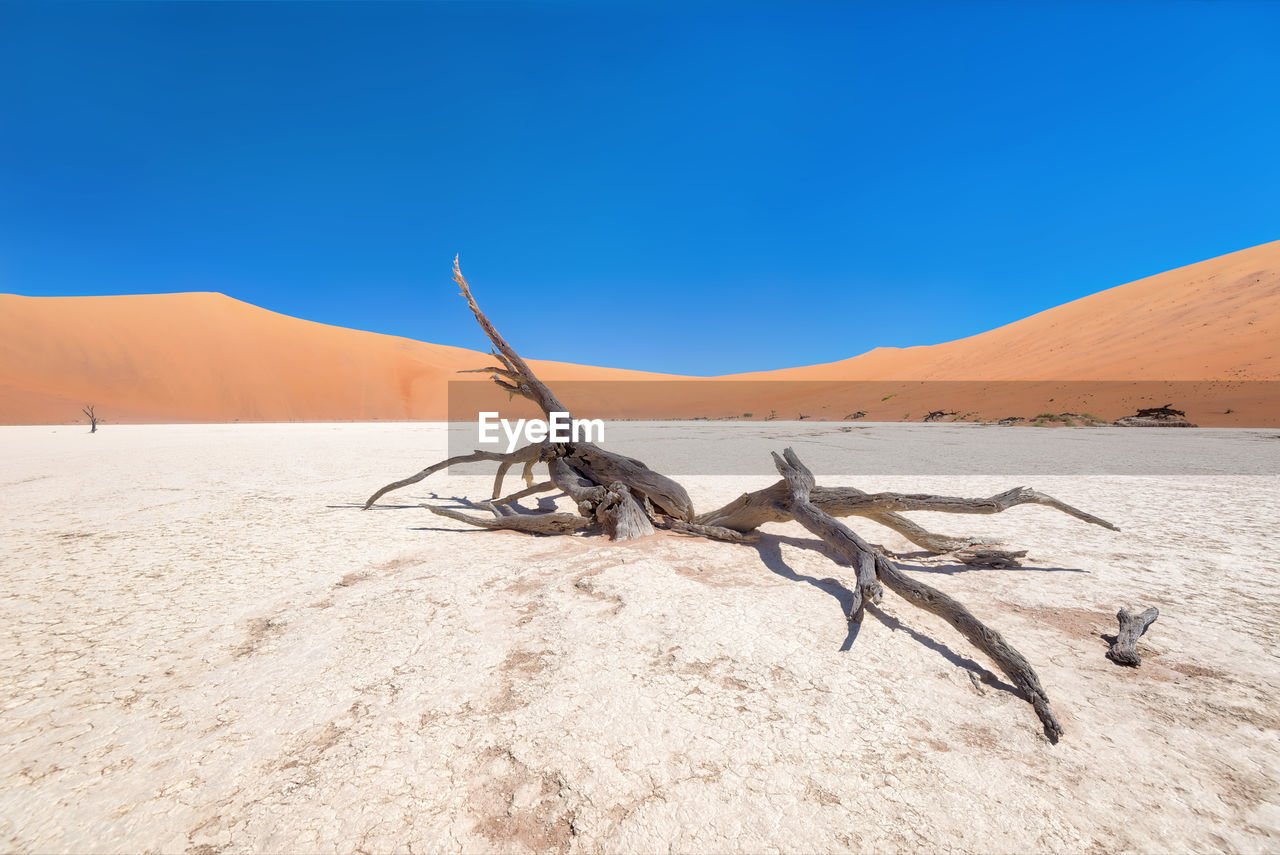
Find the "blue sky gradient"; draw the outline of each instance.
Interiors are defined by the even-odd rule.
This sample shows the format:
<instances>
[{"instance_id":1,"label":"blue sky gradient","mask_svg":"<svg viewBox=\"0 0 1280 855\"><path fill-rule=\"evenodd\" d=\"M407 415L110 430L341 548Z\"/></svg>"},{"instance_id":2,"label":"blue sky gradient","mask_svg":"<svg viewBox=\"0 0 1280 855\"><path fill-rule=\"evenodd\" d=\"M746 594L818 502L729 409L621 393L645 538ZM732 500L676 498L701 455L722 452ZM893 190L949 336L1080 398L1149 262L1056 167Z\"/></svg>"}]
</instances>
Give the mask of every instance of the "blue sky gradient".
<instances>
[{"instance_id":1,"label":"blue sky gradient","mask_svg":"<svg viewBox=\"0 0 1280 855\"><path fill-rule=\"evenodd\" d=\"M211 290L305 319L469 347L485 345L447 274L454 252L499 329L527 356L699 375L837 361L880 345L929 344L975 334L1063 302L1170 268L1280 238L1280 2L793 3L0 3L0 291L37 296Z\"/></svg>"}]
</instances>

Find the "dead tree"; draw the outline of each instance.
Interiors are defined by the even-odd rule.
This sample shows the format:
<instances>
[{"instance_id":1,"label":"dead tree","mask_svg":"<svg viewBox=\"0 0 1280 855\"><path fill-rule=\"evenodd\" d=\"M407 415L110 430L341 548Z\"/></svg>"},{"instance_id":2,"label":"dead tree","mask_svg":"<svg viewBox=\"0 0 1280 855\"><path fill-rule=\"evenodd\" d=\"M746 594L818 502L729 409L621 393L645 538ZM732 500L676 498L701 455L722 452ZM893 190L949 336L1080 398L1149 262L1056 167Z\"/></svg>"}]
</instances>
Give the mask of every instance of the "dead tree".
<instances>
[{"instance_id":1,"label":"dead tree","mask_svg":"<svg viewBox=\"0 0 1280 855\"><path fill-rule=\"evenodd\" d=\"M1123 417L1113 423L1118 426L1135 427L1196 427L1196 425L1187 420L1185 412L1174 408L1169 404L1159 407L1139 409L1135 415Z\"/></svg>"},{"instance_id":2,"label":"dead tree","mask_svg":"<svg viewBox=\"0 0 1280 855\"><path fill-rule=\"evenodd\" d=\"M97 429L98 419L95 413L95 408L93 404L88 404L81 411L89 418L91 427L90 433L95 433Z\"/></svg>"},{"instance_id":3,"label":"dead tree","mask_svg":"<svg viewBox=\"0 0 1280 855\"><path fill-rule=\"evenodd\" d=\"M1118 531L1111 523L1030 488L1018 487L987 498L971 499L920 494L866 493L851 487L821 487L790 448L774 459L783 481L742 496L719 509L697 515L683 486L638 461L585 442L552 443L548 441L506 454L482 451L445 460L377 490L363 505L367 509L386 493L418 482L453 463L491 461L499 463L492 500L481 504L492 515L483 517L449 508L425 506L434 513L482 528L555 535L597 532L619 541L646 536L658 529L740 543L753 542L762 523L795 520L823 540L853 567L857 582L850 620L860 620L864 604L879 602L886 587L908 602L946 620L996 664L1032 704L1051 742L1063 734L1033 667L996 632L983 624L957 600L912 578L884 552L866 542L835 517L860 516L886 526L931 553L952 555L961 562L1014 567L1025 551L1008 550L971 538L959 538L930 532L902 515L903 511L936 511L964 514L994 514L1026 503L1050 507L1091 524ZM467 304L491 343L496 364L483 369L500 388L534 402L547 415L570 412L492 325L475 301L455 259L453 275ZM518 514L507 506L522 497L555 490L562 492L575 504L577 513ZM503 477L515 463L522 463L527 488L500 500ZM532 468L539 463L546 463L550 480L533 485Z\"/></svg>"},{"instance_id":4,"label":"dead tree","mask_svg":"<svg viewBox=\"0 0 1280 855\"><path fill-rule=\"evenodd\" d=\"M692 503L683 487L672 479L653 471L640 461L607 451L589 442L554 444L545 443L538 448L538 459L561 461L549 469L554 486L572 496L584 518L593 518L616 539L625 540L654 533L645 508L680 521L692 522L693 510ZM570 414L569 410L531 370L525 362L497 331L477 305L455 259L454 278L476 319L493 346L492 354L500 364L478 370L490 374L497 385L512 394L522 396L536 404L548 419L555 413ZM464 462L462 457L435 465L401 482L396 482L375 493L365 504L367 509L385 492L416 482L454 462ZM494 453L477 451L472 459L500 459L509 466L521 451L506 456L484 457ZM494 492L500 494L504 469L500 469Z\"/></svg>"},{"instance_id":5,"label":"dead tree","mask_svg":"<svg viewBox=\"0 0 1280 855\"><path fill-rule=\"evenodd\" d=\"M1157 619L1159 612L1154 606L1136 615L1123 608L1116 614L1119 624L1119 631L1107 654L1108 658L1120 665L1136 667L1140 664L1140 656L1136 649L1137 641Z\"/></svg>"}]
</instances>

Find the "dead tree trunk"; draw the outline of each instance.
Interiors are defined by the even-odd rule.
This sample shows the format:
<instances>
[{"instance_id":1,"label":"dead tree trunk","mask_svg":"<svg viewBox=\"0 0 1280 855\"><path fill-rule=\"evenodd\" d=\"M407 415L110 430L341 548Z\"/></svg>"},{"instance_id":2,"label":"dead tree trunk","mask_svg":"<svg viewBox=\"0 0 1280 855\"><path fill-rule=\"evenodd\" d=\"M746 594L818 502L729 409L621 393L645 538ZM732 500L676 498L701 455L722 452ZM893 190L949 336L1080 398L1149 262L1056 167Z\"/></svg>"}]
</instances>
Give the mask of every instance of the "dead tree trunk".
<instances>
[{"instance_id":1,"label":"dead tree trunk","mask_svg":"<svg viewBox=\"0 0 1280 855\"><path fill-rule=\"evenodd\" d=\"M543 460L562 459L572 473L588 483L584 489L601 488L601 493L590 493L590 512L605 532L615 539L623 540L653 534L653 527L643 508L647 507L678 520L692 521L693 507L687 493L679 483L650 469L640 461L607 451L587 441L528 447L508 455L482 451L438 463L409 478L388 485L377 492L364 504L366 509L389 491L415 483L450 464L478 460L499 460L506 468L515 462L529 463L531 456ZM476 319L492 344L492 355L502 364L478 370L492 374L491 379L501 388L534 402L549 420L552 413L562 413L571 418L570 411L532 371L527 364L496 330L477 304L455 258L454 278ZM570 479L553 471L552 480L563 490ZM500 468L495 486L495 498L499 495L504 468ZM526 465L526 479L532 483L530 467Z\"/></svg>"},{"instance_id":2,"label":"dead tree trunk","mask_svg":"<svg viewBox=\"0 0 1280 855\"><path fill-rule=\"evenodd\" d=\"M556 457L547 464L553 482L574 501L580 514L586 519L592 519L614 540L627 540L649 535L654 532L650 518L627 486L621 481L610 482L607 486L594 483L571 466L564 457Z\"/></svg>"},{"instance_id":3,"label":"dead tree trunk","mask_svg":"<svg viewBox=\"0 0 1280 855\"><path fill-rule=\"evenodd\" d=\"M88 404L81 411L89 418L91 427L90 433L96 433L98 421L95 411L94 405Z\"/></svg>"},{"instance_id":4,"label":"dead tree trunk","mask_svg":"<svg viewBox=\"0 0 1280 855\"><path fill-rule=\"evenodd\" d=\"M1121 665L1136 667L1140 664L1140 657L1136 649L1137 641L1157 618L1159 613L1154 606L1135 616L1123 607L1117 614L1119 625L1119 632L1107 655L1111 660Z\"/></svg>"},{"instance_id":5,"label":"dead tree trunk","mask_svg":"<svg viewBox=\"0 0 1280 855\"><path fill-rule=\"evenodd\" d=\"M868 493L849 487L816 487L812 475L790 449L774 460L784 480L698 516L686 491L679 483L638 461L585 442L543 443L505 454L481 450L437 463L410 477L381 487L364 504L366 510L388 492L413 484L454 463L492 461L499 464L492 500L481 504L493 517L478 517L454 509L428 506L433 513L478 527L546 535L598 531L618 541L647 536L657 528L744 544L757 540L756 529L766 522L798 521L849 561L858 580L850 620L859 620L866 602L879 603L886 587L917 606L943 618L996 663L1033 706L1049 739L1055 742L1062 734L1037 675L1025 658L953 598L910 577L884 553L868 544L834 517L861 516L888 527L931 553L952 553L962 562L1014 567L1025 551L998 549L977 540L932 533L903 516L902 512L927 511L967 514L996 514L1022 504L1040 504L1109 530L1119 530L1111 523L1030 488L1020 487L986 498L971 499L920 494ZM491 343L496 365L483 369L500 388L534 401L548 419L569 410L497 331L476 303L455 259L453 275L474 316ZM508 506L524 496L559 489L575 504L577 513L516 514ZM516 463L523 463L527 488L499 500L504 474ZM546 462L551 480L533 485L532 468L538 462Z\"/></svg>"}]
</instances>

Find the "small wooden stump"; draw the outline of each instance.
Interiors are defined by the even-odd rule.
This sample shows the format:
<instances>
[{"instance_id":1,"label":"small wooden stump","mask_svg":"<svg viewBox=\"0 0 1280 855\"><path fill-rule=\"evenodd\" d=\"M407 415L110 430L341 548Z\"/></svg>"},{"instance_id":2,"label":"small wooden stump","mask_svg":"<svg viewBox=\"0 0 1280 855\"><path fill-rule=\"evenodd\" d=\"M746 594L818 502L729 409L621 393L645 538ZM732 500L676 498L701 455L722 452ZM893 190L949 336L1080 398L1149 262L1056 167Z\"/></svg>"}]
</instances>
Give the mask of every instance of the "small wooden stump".
<instances>
[{"instance_id":1,"label":"small wooden stump","mask_svg":"<svg viewBox=\"0 0 1280 855\"><path fill-rule=\"evenodd\" d=\"M1117 615L1120 629L1115 641L1106 655L1114 662L1124 666L1137 667L1140 663L1140 657L1136 650L1136 643L1158 616L1158 611L1154 606L1135 616L1122 607Z\"/></svg>"}]
</instances>

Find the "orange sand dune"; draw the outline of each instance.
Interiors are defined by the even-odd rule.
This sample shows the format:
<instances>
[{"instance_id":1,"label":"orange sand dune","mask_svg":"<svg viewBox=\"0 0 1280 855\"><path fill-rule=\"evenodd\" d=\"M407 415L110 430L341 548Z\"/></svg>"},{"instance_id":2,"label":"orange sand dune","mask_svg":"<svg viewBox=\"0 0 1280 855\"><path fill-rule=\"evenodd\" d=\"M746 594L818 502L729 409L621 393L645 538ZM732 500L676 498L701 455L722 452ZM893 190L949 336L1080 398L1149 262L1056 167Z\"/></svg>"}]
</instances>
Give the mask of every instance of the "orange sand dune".
<instances>
[{"instance_id":1,"label":"orange sand dune","mask_svg":"<svg viewBox=\"0 0 1280 855\"><path fill-rule=\"evenodd\" d=\"M446 418L446 383L460 370L493 364L486 353L309 322L271 312L214 292L129 296L37 298L0 294L0 424L58 423L76 420L84 403L94 402L101 418L118 423L168 422L438 420ZM548 378L621 380L632 376L659 379L662 375L534 361L535 370Z\"/></svg>"},{"instance_id":2,"label":"orange sand dune","mask_svg":"<svg viewBox=\"0 0 1280 855\"><path fill-rule=\"evenodd\" d=\"M1280 241L1275 241L1111 288L978 335L937 345L902 348L878 348L847 360L821 365L753 374L735 375L735 379L944 380L949 381L1106 380L1183 381L1280 379L1280 358L1276 357L1280 335Z\"/></svg>"},{"instance_id":3,"label":"orange sand dune","mask_svg":"<svg viewBox=\"0 0 1280 855\"><path fill-rule=\"evenodd\" d=\"M954 410L971 418L1029 417L1041 412L1091 412L1109 420L1153 404L1174 403L1201 425L1279 425L1280 407L1270 389L1280 378L1280 240L1103 291L974 337L932 346L877 349L850 359L822 365L701 380L659 374L534 361L540 376L569 386L562 398L594 401L590 415L609 417L760 417L838 419L859 410L876 420L918 420L931 410ZM56 423L77 420L82 405L92 401L108 422L292 421L446 419L446 385L459 369L481 367L492 359L475 351L313 323L270 312L216 293L45 298L0 295L0 424ZM688 381L638 383L607 401L572 381ZM517 342L528 353L537 343Z\"/></svg>"},{"instance_id":4,"label":"orange sand dune","mask_svg":"<svg viewBox=\"0 0 1280 855\"><path fill-rule=\"evenodd\" d=\"M841 418L840 412L865 411L867 420L918 420L932 410L956 411L974 418L1031 417L1043 412L1091 413L1110 420L1144 407L1172 404L1201 426L1280 426L1280 299L1280 240L1211 259L1096 293L979 335L937 345L905 348L878 348L847 360L828 364L734 376L734 380L844 381L823 399L813 394L777 409L779 419L803 413L816 418ZM847 381L896 381L854 386Z\"/></svg>"}]
</instances>

